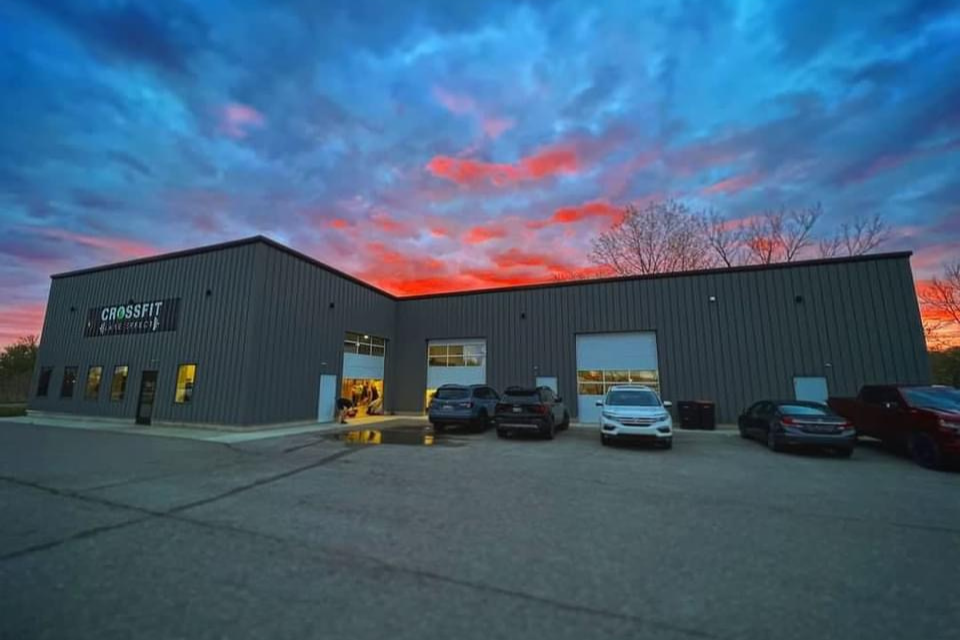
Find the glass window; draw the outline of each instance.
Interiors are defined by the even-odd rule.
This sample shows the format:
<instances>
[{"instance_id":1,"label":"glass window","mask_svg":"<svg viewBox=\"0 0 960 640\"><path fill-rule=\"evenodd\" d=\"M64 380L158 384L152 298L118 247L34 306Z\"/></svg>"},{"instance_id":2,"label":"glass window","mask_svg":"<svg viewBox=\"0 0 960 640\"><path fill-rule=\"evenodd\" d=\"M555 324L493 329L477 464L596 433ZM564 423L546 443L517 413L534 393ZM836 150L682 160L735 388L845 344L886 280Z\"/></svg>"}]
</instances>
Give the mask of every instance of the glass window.
<instances>
[{"instance_id":1,"label":"glass window","mask_svg":"<svg viewBox=\"0 0 960 640\"><path fill-rule=\"evenodd\" d=\"M603 382L603 372L599 370L583 370L578 372L578 380L584 382Z\"/></svg>"},{"instance_id":2,"label":"glass window","mask_svg":"<svg viewBox=\"0 0 960 640\"><path fill-rule=\"evenodd\" d=\"M375 346L384 347L385 345L385 340L384 338L376 337L372 337L371 340L373 345Z\"/></svg>"},{"instance_id":3,"label":"glass window","mask_svg":"<svg viewBox=\"0 0 960 640\"><path fill-rule=\"evenodd\" d=\"M630 383L630 372L625 370L608 370L610 371L603 371L604 381L608 383Z\"/></svg>"},{"instance_id":4,"label":"glass window","mask_svg":"<svg viewBox=\"0 0 960 640\"><path fill-rule=\"evenodd\" d=\"M440 356L430 356L428 360L428 365L434 367L443 367L447 366L447 361L446 357Z\"/></svg>"},{"instance_id":5,"label":"glass window","mask_svg":"<svg viewBox=\"0 0 960 640\"><path fill-rule=\"evenodd\" d=\"M604 387L602 383L579 382L578 387L578 395L587 395L600 396L604 395Z\"/></svg>"},{"instance_id":6,"label":"glass window","mask_svg":"<svg viewBox=\"0 0 960 640\"><path fill-rule=\"evenodd\" d=\"M102 375L102 366L91 366L88 370L88 375L85 390L85 399L92 400L97 400L99 395L100 386Z\"/></svg>"},{"instance_id":7,"label":"glass window","mask_svg":"<svg viewBox=\"0 0 960 640\"><path fill-rule=\"evenodd\" d=\"M454 367L461 367L466 366L464 358L462 354L454 355L451 353L447 359L447 366Z\"/></svg>"},{"instance_id":8,"label":"glass window","mask_svg":"<svg viewBox=\"0 0 960 640\"><path fill-rule=\"evenodd\" d=\"M946 387L913 387L903 389L902 392L911 406L950 413L960 413L960 391Z\"/></svg>"},{"instance_id":9,"label":"glass window","mask_svg":"<svg viewBox=\"0 0 960 640\"><path fill-rule=\"evenodd\" d=\"M658 376L656 371L644 370L634 370L630 372L630 378L631 382L648 383L656 383L658 380Z\"/></svg>"},{"instance_id":10,"label":"glass window","mask_svg":"<svg viewBox=\"0 0 960 640\"><path fill-rule=\"evenodd\" d=\"M77 376L77 366L69 366L64 368L64 374L62 382L60 397L62 398L73 397L74 389Z\"/></svg>"},{"instance_id":11,"label":"glass window","mask_svg":"<svg viewBox=\"0 0 960 640\"><path fill-rule=\"evenodd\" d=\"M175 403L187 403L191 402L194 388L196 364L184 364L179 366L178 370L175 395Z\"/></svg>"},{"instance_id":12,"label":"glass window","mask_svg":"<svg viewBox=\"0 0 960 640\"><path fill-rule=\"evenodd\" d=\"M780 412L786 415L824 416L829 416L833 414L826 405L814 404L782 404L778 406Z\"/></svg>"},{"instance_id":13,"label":"glass window","mask_svg":"<svg viewBox=\"0 0 960 640\"><path fill-rule=\"evenodd\" d=\"M128 374L128 366L124 365L117 365L114 370L111 382L111 388L110 395L111 401L121 401L124 397Z\"/></svg>"},{"instance_id":14,"label":"glass window","mask_svg":"<svg viewBox=\"0 0 960 640\"><path fill-rule=\"evenodd\" d=\"M464 352L464 345L454 345L450 344L452 345L447 345L447 351L448 355L453 356L463 356Z\"/></svg>"},{"instance_id":15,"label":"glass window","mask_svg":"<svg viewBox=\"0 0 960 640\"><path fill-rule=\"evenodd\" d=\"M660 406L660 401L655 393L645 390L637 389L639 390L624 390L609 392L603 404L613 406L632 406L653 407Z\"/></svg>"},{"instance_id":16,"label":"glass window","mask_svg":"<svg viewBox=\"0 0 960 640\"><path fill-rule=\"evenodd\" d=\"M385 347L382 345L373 345L371 355L382 357L385 357Z\"/></svg>"},{"instance_id":17,"label":"glass window","mask_svg":"<svg viewBox=\"0 0 960 640\"><path fill-rule=\"evenodd\" d=\"M447 348L446 345L430 345L428 351L428 355L432 357L442 356L446 356L447 352Z\"/></svg>"},{"instance_id":18,"label":"glass window","mask_svg":"<svg viewBox=\"0 0 960 640\"><path fill-rule=\"evenodd\" d=\"M481 366L482 362L482 358L475 356L464 356L463 358L464 366Z\"/></svg>"},{"instance_id":19,"label":"glass window","mask_svg":"<svg viewBox=\"0 0 960 640\"><path fill-rule=\"evenodd\" d=\"M41 367L36 394L39 397L45 397L48 395L49 385L53 369L52 367Z\"/></svg>"},{"instance_id":20,"label":"glass window","mask_svg":"<svg viewBox=\"0 0 960 640\"><path fill-rule=\"evenodd\" d=\"M361 355L372 355L372 345L368 343L360 343L358 353Z\"/></svg>"},{"instance_id":21,"label":"glass window","mask_svg":"<svg viewBox=\"0 0 960 640\"><path fill-rule=\"evenodd\" d=\"M384 338L351 332L346 332L344 342L344 353L351 353L363 355L369 355L385 357L385 349L386 341Z\"/></svg>"},{"instance_id":22,"label":"glass window","mask_svg":"<svg viewBox=\"0 0 960 640\"><path fill-rule=\"evenodd\" d=\"M344 341L344 353L358 353L358 347L357 343L349 341Z\"/></svg>"},{"instance_id":23,"label":"glass window","mask_svg":"<svg viewBox=\"0 0 960 640\"><path fill-rule=\"evenodd\" d=\"M441 400L446 400L465 399L470 397L470 389L463 387L443 387L438 389L435 395L436 399Z\"/></svg>"},{"instance_id":24,"label":"glass window","mask_svg":"<svg viewBox=\"0 0 960 640\"><path fill-rule=\"evenodd\" d=\"M484 346L476 344L472 344L470 345L463 345L463 354L466 356L484 356Z\"/></svg>"}]
</instances>

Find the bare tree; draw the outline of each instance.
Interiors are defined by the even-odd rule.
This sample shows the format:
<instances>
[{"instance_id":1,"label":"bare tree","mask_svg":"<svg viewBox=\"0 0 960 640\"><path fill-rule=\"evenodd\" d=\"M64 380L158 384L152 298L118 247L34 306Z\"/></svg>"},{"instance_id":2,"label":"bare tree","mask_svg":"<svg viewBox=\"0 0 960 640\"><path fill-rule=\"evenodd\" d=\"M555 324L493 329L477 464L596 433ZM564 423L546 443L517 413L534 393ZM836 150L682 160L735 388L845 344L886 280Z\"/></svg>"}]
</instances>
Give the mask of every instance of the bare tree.
<instances>
[{"instance_id":1,"label":"bare tree","mask_svg":"<svg viewBox=\"0 0 960 640\"><path fill-rule=\"evenodd\" d=\"M744 231L743 243L751 261L763 264L778 262L791 262L797 259L811 243L811 231L822 215L820 203L804 209L790 209L768 210L751 220Z\"/></svg>"},{"instance_id":2,"label":"bare tree","mask_svg":"<svg viewBox=\"0 0 960 640\"><path fill-rule=\"evenodd\" d=\"M623 220L604 232L594 240L590 258L596 264L606 268L619 275L647 274L689 270L713 266L714 262L707 237L705 217L692 211L685 205L675 201L649 203L642 210L631 205L626 208Z\"/></svg>"},{"instance_id":3,"label":"bare tree","mask_svg":"<svg viewBox=\"0 0 960 640\"><path fill-rule=\"evenodd\" d=\"M706 223L707 241L716 254L720 262L727 267L738 265L744 263L744 241L745 231L739 220L730 219L715 210L710 210L706 215Z\"/></svg>"},{"instance_id":4,"label":"bare tree","mask_svg":"<svg viewBox=\"0 0 960 640\"><path fill-rule=\"evenodd\" d=\"M947 265L942 276L933 278L930 283L921 289L920 298L923 303L936 319L947 324L951 331L960 331L960 261Z\"/></svg>"},{"instance_id":5,"label":"bare tree","mask_svg":"<svg viewBox=\"0 0 960 640\"><path fill-rule=\"evenodd\" d=\"M889 239L889 229L880 215L875 215L871 217L857 217L851 222L841 224L838 232L833 236L820 241L819 249L821 257L852 256L865 254L874 250Z\"/></svg>"}]
</instances>

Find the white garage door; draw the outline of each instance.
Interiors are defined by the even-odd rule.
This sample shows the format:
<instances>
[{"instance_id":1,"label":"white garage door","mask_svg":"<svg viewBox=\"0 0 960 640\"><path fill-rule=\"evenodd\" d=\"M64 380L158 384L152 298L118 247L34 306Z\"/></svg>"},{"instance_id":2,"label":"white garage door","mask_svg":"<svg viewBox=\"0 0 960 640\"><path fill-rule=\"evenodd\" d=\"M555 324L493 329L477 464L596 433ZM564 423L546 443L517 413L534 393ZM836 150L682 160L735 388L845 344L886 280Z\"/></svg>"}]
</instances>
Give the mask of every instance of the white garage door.
<instances>
[{"instance_id":1,"label":"white garage door","mask_svg":"<svg viewBox=\"0 0 960 640\"><path fill-rule=\"evenodd\" d=\"M610 386L627 383L644 384L659 390L659 381L656 338L653 332L590 334L578 335L576 344L578 391L578 418L581 423L599 422L600 408L596 406L596 401L601 400Z\"/></svg>"},{"instance_id":2,"label":"white garage door","mask_svg":"<svg viewBox=\"0 0 960 640\"><path fill-rule=\"evenodd\" d=\"M444 384L484 384L486 380L486 340L470 339L446 339L428 341L427 358L427 386L425 399L427 403L435 389Z\"/></svg>"}]
</instances>

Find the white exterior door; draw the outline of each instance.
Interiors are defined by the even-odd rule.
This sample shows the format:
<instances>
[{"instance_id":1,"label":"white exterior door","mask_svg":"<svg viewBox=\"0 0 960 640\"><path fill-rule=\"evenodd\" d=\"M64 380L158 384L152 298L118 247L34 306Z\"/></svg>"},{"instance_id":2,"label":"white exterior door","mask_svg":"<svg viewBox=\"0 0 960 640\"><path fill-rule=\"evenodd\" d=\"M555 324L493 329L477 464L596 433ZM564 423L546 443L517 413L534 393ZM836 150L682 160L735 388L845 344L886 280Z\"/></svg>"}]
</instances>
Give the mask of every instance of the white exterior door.
<instances>
[{"instance_id":1,"label":"white exterior door","mask_svg":"<svg viewBox=\"0 0 960 640\"><path fill-rule=\"evenodd\" d=\"M332 422L335 418L335 411L337 396L337 375L321 374L318 407L318 422Z\"/></svg>"},{"instance_id":2,"label":"white exterior door","mask_svg":"<svg viewBox=\"0 0 960 640\"><path fill-rule=\"evenodd\" d=\"M425 406L429 401L430 395L442 384L459 384L466 385L486 383L486 341L481 339L445 339L428 341L427 350L427 386L425 398Z\"/></svg>"},{"instance_id":3,"label":"white exterior door","mask_svg":"<svg viewBox=\"0 0 960 640\"><path fill-rule=\"evenodd\" d=\"M643 384L653 388L659 392L659 379L656 336L653 332L635 332L631 333L579 334L576 339L578 393L577 399L578 419L581 423L599 422L601 409L595 403L602 399L609 387L619 384Z\"/></svg>"},{"instance_id":4,"label":"white exterior door","mask_svg":"<svg viewBox=\"0 0 960 640\"><path fill-rule=\"evenodd\" d=\"M795 400L826 403L829 395L828 390L827 381L825 377L794 377Z\"/></svg>"}]
</instances>

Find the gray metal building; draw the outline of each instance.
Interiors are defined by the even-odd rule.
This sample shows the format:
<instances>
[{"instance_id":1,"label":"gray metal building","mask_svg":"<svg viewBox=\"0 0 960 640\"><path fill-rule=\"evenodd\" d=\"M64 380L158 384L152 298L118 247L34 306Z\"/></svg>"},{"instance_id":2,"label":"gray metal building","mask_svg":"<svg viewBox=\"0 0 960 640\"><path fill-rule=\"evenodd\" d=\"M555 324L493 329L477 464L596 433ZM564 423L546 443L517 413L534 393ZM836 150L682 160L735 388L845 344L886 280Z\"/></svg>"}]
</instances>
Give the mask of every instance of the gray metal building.
<instances>
[{"instance_id":1,"label":"gray metal building","mask_svg":"<svg viewBox=\"0 0 960 640\"><path fill-rule=\"evenodd\" d=\"M930 375L908 252L648 276L569 282L484 291L397 298L264 237L253 238L53 276L29 406L32 412L68 413L165 423L256 425L331 419L335 398L347 394L369 413L421 413L430 391L445 382L484 382L500 390L514 384L553 386L580 420L593 420L594 401L611 383L640 382L657 387L667 400L714 400L720 421L730 421L754 399L854 394L864 382L926 383Z\"/></svg>"}]
</instances>

